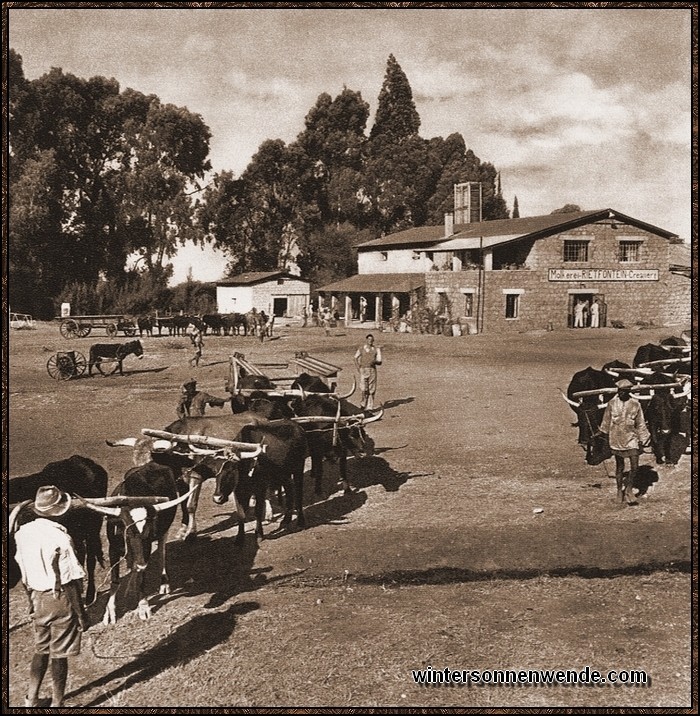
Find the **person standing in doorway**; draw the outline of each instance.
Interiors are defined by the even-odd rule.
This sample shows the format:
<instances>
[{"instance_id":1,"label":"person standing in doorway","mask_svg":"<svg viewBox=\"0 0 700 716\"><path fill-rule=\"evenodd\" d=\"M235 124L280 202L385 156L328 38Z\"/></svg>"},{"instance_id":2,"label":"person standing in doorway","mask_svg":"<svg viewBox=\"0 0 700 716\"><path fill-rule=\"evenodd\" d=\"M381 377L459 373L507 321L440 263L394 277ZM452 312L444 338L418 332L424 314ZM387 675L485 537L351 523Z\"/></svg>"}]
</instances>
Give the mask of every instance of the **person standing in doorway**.
<instances>
[{"instance_id":1,"label":"person standing in doorway","mask_svg":"<svg viewBox=\"0 0 700 716\"><path fill-rule=\"evenodd\" d=\"M580 300L576 300L574 311L574 328L584 328L584 303Z\"/></svg>"},{"instance_id":2,"label":"person standing in doorway","mask_svg":"<svg viewBox=\"0 0 700 716\"><path fill-rule=\"evenodd\" d=\"M37 518L23 524L16 532L16 559L21 571L23 583L29 595L32 622L34 627L35 651L30 664L29 684L25 700L25 707L40 707L39 691L50 664L52 683L51 708L63 708L68 672L68 658L80 654L82 632L87 631L89 624L82 598L82 581L85 574L77 558L73 543L64 526L54 519L66 513L71 507L72 497L52 485L39 487L31 508Z\"/></svg>"},{"instance_id":3,"label":"person standing in doorway","mask_svg":"<svg viewBox=\"0 0 700 716\"><path fill-rule=\"evenodd\" d=\"M359 318L360 322L364 322L366 318L367 306L367 299L361 295L359 303Z\"/></svg>"},{"instance_id":4,"label":"person standing in doorway","mask_svg":"<svg viewBox=\"0 0 700 716\"><path fill-rule=\"evenodd\" d=\"M592 302L590 309L590 328L600 328L600 306L599 301L596 297Z\"/></svg>"},{"instance_id":5,"label":"person standing in doorway","mask_svg":"<svg viewBox=\"0 0 700 716\"><path fill-rule=\"evenodd\" d=\"M358 348L354 357L354 361L360 376L361 404L362 410L372 410L374 407L374 398L377 386L377 366L382 364L382 355L381 348L374 345L374 338L372 334L368 334L364 345Z\"/></svg>"}]
</instances>

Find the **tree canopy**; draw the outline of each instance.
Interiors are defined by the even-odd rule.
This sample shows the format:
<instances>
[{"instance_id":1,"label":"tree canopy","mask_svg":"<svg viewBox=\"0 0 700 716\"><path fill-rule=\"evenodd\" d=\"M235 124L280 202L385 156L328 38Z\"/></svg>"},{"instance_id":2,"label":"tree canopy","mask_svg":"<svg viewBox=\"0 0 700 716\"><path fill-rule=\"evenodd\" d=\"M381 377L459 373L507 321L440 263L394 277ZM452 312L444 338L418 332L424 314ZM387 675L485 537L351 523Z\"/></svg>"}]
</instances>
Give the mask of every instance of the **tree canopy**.
<instances>
[{"instance_id":1,"label":"tree canopy","mask_svg":"<svg viewBox=\"0 0 700 716\"><path fill-rule=\"evenodd\" d=\"M100 77L82 79L55 68L32 82L24 77L21 57L11 49L9 58L10 198L10 299L15 310L38 312L38 295L56 300L64 286L108 280L119 286L134 280L127 268L127 256L139 256L138 268L164 287L171 272L170 260L185 241L208 242L228 253L227 273L281 268L295 246L300 252L298 264L314 284L344 277L355 271L355 244L411 226L442 223L444 213L452 211L454 183L482 182L483 220L509 217L496 168L476 156L459 133L427 139L418 135L421 124L408 79L394 56L390 54L374 120L368 135L369 106L359 92L345 87L334 97L323 91L305 117L303 129L292 143L266 138L239 178L227 169L210 176L209 147L211 133L200 115L131 89L121 90L117 80Z\"/></svg>"}]
</instances>

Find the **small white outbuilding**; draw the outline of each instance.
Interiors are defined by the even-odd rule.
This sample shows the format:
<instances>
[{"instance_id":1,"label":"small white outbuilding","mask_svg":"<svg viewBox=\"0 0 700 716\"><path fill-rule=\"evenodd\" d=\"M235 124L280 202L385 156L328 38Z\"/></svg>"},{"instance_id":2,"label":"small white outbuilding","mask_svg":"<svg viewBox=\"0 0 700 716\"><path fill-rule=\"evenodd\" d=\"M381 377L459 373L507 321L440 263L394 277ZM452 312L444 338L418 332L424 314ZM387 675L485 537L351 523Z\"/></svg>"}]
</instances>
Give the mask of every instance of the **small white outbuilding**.
<instances>
[{"instance_id":1,"label":"small white outbuilding","mask_svg":"<svg viewBox=\"0 0 700 716\"><path fill-rule=\"evenodd\" d=\"M293 318L302 316L303 309L310 304L310 282L284 271L271 271L269 272L248 272L217 282L216 286L217 296L217 309L219 314L246 313L255 308L258 312L263 311L267 314L280 318Z\"/></svg>"}]
</instances>

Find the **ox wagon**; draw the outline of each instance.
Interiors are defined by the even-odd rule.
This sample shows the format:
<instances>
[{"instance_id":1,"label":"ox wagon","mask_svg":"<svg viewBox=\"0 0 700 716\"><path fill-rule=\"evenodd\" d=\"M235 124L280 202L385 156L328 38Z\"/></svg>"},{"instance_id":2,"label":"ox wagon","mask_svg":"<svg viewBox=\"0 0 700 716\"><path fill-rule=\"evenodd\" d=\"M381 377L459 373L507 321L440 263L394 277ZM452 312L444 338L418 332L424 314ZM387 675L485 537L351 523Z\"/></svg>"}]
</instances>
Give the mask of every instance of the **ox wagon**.
<instances>
[{"instance_id":1,"label":"ox wagon","mask_svg":"<svg viewBox=\"0 0 700 716\"><path fill-rule=\"evenodd\" d=\"M135 336L138 329L136 323L122 315L87 315L62 318L59 329L62 336L67 339L88 337L94 328L104 328L108 336L115 337L120 330L128 337Z\"/></svg>"}]
</instances>

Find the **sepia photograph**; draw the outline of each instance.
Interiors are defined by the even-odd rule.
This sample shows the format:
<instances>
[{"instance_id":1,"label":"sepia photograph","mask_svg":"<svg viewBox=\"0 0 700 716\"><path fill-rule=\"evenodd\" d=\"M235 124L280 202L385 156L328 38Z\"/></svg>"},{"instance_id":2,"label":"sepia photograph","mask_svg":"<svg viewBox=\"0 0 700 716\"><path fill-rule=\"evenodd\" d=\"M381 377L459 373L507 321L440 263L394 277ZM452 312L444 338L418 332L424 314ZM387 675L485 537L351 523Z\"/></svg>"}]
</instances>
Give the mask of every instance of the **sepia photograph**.
<instances>
[{"instance_id":1,"label":"sepia photograph","mask_svg":"<svg viewBox=\"0 0 700 716\"><path fill-rule=\"evenodd\" d=\"M3 713L43 710L164 713L446 710L697 711L697 379L697 3L313 3L12 3L3 3L3 688Z\"/></svg>"}]
</instances>

